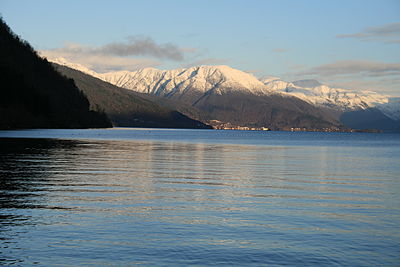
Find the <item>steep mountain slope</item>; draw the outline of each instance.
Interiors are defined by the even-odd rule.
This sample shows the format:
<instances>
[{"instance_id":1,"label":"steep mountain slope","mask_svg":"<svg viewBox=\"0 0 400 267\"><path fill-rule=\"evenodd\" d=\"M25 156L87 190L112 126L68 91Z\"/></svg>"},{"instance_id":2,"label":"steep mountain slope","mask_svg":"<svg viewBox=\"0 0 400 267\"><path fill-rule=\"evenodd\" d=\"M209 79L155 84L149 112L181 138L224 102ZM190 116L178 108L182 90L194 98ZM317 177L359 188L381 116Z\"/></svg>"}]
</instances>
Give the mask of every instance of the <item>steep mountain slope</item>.
<instances>
[{"instance_id":1,"label":"steep mountain slope","mask_svg":"<svg viewBox=\"0 0 400 267\"><path fill-rule=\"evenodd\" d=\"M66 78L53 69L52 65L45 60L39 57L28 43L20 40L10 29L1 18L0 20L0 79L1 87L0 110L0 129L17 128L77 128L100 127L110 127L111 124L106 115L98 112L89 110L89 103L87 99L75 85L73 81Z\"/></svg>"},{"instance_id":2,"label":"steep mountain slope","mask_svg":"<svg viewBox=\"0 0 400 267\"><path fill-rule=\"evenodd\" d=\"M124 71L100 74L95 72L94 76L119 86L139 92L162 97L202 111L202 115L198 119L214 119L224 122L229 122L235 125L255 127L268 127L273 129L296 128L309 128L316 129L340 127L340 123L321 109L315 107L299 99L277 93L273 93L260 81L252 75L226 66L202 66L193 68L165 71L149 68L133 72ZM75 64L71 66L93 75L93 72Z\"/></svg>"},{"instance_id":3,"label":"steep mountain slope","mask_svg":"<svg viewBox=\"0 0 400 267\"><path fill-rule=\"evenodd\" d=\"M87 96L93 108L103 110L110 118L114 126L158 127L169 128L211 128L206 125L198 121L191 119L180 113L169 108L161 106L148 99L141 97L138 93L112 85L99 79L70 68L56 64L54 64L57 70L66 76L74 80L77 85Z\"/></svg>"}]
</instances>

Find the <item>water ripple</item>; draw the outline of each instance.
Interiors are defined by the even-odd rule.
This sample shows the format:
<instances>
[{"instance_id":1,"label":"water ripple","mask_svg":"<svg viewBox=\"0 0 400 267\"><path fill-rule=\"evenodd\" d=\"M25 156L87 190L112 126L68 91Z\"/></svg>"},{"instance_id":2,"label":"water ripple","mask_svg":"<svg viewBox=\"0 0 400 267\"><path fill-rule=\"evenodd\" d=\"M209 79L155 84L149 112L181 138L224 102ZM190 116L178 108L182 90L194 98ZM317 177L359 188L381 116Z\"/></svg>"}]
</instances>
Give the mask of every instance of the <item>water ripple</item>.
<instances>
[{"instance_id":1,"label":"water ripple","mask_svg":"<svg viewBox=\"0 0 400 267\"><path fill-rule=\"evenodd\" d=\"M159 265L206 265L247 266L282 265L355 266L397 265L400 259L400 234L399 228L400 214L399 147L386 145L371 147L358 144L352 147L293 145L258 145L185 142L161 142L154 140L117 140L0 139L0 180L0 265L23 265L38 264L42 266L99 265Z\"/></svg>"}]
</instances>

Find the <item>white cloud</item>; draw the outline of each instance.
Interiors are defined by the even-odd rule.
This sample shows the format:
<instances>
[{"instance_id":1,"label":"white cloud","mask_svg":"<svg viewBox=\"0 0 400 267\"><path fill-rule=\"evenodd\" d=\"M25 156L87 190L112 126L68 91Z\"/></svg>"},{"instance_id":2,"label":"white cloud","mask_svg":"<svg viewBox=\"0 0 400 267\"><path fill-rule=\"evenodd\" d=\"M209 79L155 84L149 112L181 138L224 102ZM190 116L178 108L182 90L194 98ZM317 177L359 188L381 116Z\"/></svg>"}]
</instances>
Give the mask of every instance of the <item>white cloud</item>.
<instances>
[{"instance_id":1,"label":"white cloud","mask_svg":"<svg viewBox=\"0 0 400 267\"><path fill-rule=\"evenodd\" d=\"M296 73L299 75L308 75L331 76L343 76L354 75L377 76L387 76L400 75L400 63L390 63L370 61L348 60L344 60L342 61L337 61L332 63L326 64L311 68L307 70Z\"/></svg>"},{"instance_id":2,"label":"white cloud","mask_svg":"<svg viewBox=\"0 0 400 267\"><path fill-rule=\"evenodd\" d=\"M67 49L63 48L48 50L39 50L40 55L49 58L49 59L64 58L68 61L74 63L78 63L88 68L98 72L104 72L122 70L128 70L133 71L141 68L150 67L155 67L161 64L161 62L146 58L139 58L125 57L102 54L96 54L86 53L79 50L79 46L73 45L69 45Z\"/></svg>"},{"instance_id":3,"label":"white cloud","mask_svg":"<svg viewBox=\"0 0 400 267\"><path fill-rule=\"evenodd\" d=\"M148 37L129 37L127 42L115 42L96 47L86 46L74 43L70 43L61 48L52 49L52 50L66 53L70 53L90 55L98 55L121 56L147 56L159 59L165 59L169 60L180 61L184 59L184 53L191 52L189 48L182 49L175 45L170 43L158 44L155 41Z\"/></svg>"},{"instance_id":4,"label":"white cloud","mask_svg":"<svg viewBox=\"0 0 400 267\"><path fill-rule=\"evenodd\" d=\"M357 33L349 34L342 34L336 36L339 38L353 38L358 39L362 41L382 41L386 43L400 43L400 22L395 22L397 23L392 23L379 26L365 28L363 31Z\"/></svg>"},{"instance_id":5,"label":"white cloud","mask_svg":"<svg viewBox=\"0 0 400 267\"><path fill-rule=\"evenodd\" d=\"M101 72L120 70L136 70L141 68L158 66L167 61L183 61L186 55L197 51L193 48L181 48L176 45L169 43L160 44L148 37L143 37L131 36L124 42L114 42L106 44L102 46L86 46L74 43L70 43L60 48L44 50L39 51L41 55L52 59L61 57L73 63L78 63L96 71Z\"/></svg>"},{"instance_id":6,"label":"white cloud","mask_svg":"<svg viewBox=\"0 0 400 267\"><path fill-rule=\"evenodd\" d=\"M129 37L129 41L126 43L120 43L116 42L107 44L103 46L89 49L86 52L114 55L121 56L127 56L138 55L149 56L161 59L167 59L176 61L180 61L184 59L184 50L171 43L157 44L155 41L148 37Z\"/></svg>"}]
</instances>

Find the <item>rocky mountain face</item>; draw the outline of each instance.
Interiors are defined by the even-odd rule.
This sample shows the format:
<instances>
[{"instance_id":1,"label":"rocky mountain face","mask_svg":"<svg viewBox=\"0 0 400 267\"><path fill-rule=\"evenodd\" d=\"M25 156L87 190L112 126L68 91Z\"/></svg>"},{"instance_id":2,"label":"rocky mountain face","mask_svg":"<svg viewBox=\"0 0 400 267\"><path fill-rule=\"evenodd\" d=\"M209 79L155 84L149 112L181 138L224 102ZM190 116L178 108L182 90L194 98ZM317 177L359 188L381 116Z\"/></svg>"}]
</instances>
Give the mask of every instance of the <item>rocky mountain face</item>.
<instances>
[{"instance_id":1,"label":"rocky mountain face","mask_svg":"<svg viewBox=\"0 0 400 267\"><path fill-rule=\"evenodd\" d=\"M260 80L251 74L240 71L227 66L202 66L172 70L160 70L153 68L147 68L132 72L124 71L105 73L98 73L77 64L72 64L59 58L56 62L79 70L120 87L132 90L137 92L160 97L188 105L202 111L205 118L217 120L237 125L256 127L267 127L275 129L296 128L318 129L327 128L340 128L342 123L349 127L360 126L350 118L356 118L360 116L347 116L345 120L341 119L344 114L363 111L373 109L394 124L385 128L396 128L400 117L400 100L392 100L387 96L369 91L362 92L332 87L322 84L315 80L303 80L291 82L287 82L275 77L271 77ZM366 119L363 128L380 128L371 120L370 125Z\"/></svg>"}]
</instances>

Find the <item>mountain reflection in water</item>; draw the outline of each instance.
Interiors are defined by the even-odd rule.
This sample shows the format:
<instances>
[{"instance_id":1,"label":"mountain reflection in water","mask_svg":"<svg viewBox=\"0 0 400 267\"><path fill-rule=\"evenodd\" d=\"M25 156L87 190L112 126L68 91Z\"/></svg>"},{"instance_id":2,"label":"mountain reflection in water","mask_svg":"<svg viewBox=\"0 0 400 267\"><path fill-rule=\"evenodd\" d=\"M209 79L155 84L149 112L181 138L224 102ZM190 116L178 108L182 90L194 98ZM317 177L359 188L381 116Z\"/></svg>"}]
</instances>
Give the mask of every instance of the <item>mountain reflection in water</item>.
<instances>
[{"instance_id":1,"label":"mountain reflection in water","mask_svg":"<svg viewBox=\"0 0 400 267\"><path fill-rule=\"evenodd\" d=\"M161 142L156 140L81 140L0 138L0 243L0 264L37 264L46 266L101 265L221 265L256 266L272 264L284 265L394 265L399 262L400 238L398 222L400 218L398 168L399 150L388 147L367 148L362 146L353 147L315 146L267 146L206 143Z\"/></svg>"}]
</instances>

